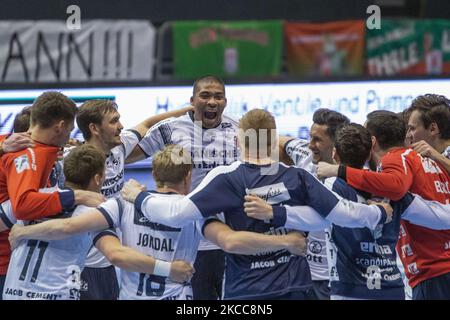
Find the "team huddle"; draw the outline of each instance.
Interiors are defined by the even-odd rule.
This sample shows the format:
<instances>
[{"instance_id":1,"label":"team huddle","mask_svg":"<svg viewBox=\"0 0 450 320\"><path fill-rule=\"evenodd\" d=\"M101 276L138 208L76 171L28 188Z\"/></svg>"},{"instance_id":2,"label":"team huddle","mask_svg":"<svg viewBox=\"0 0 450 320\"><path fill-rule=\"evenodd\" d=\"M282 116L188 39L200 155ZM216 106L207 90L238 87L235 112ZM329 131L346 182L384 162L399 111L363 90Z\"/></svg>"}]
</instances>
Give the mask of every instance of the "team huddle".
<instances>
[{"instance_id":1,"label":"team huddle","mask_svg":"<svg viewBox=\"0 0 450 320\"><path fill-rule=\"evenodd\" d=\"M249 110L238 122L223 114L227 102L224 83L218 77L206 76L195 81L189 107L148 118L131 129L123 130L116 104L107 100L89 100L77 108L72 100L58 92L45 92L15 118L13 134L0 137L0 288L4 300L33 299L55 300L66 299L144 300L237 299L341 300L354 299L450 299L450 102L445 97L432 94L417 97L408 109L399 114L382 110L370 112L364 125L353 123L344 115L328 109L318 109L314 114L309 141L278 135L274 116L262 109ZM132 179L125 183L125 164L152 157L152 173L157 190L148 190L139 182ZM85 140L83 145L69 139L75 120Z\"/></svg>"}]
</instances>

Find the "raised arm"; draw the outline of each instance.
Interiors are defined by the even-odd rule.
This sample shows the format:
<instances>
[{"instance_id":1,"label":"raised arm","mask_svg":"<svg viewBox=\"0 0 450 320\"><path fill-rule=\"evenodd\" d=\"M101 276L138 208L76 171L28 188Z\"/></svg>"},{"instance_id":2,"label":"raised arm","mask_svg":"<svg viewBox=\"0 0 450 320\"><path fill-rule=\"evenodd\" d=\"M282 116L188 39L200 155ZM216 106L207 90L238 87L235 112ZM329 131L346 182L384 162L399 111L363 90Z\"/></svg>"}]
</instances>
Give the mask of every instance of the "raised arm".
<instances>
[{"instance_id":1,"label":"raised arm","mask_svg":"<svg viewBox=\"0 0 450 320\"><path fill-rule=\"evenodd\" d=\"M94 208L85 213L75 217L59 219L54 219L42 222L37 224L25 226L14 225L11 230L9 236L9 240L12 248L16 247L19 241L26 239L45 240L58 240L63 239L75 234L105 229L111 227L111 225L100 211Z\"/></svg>"},{"instance_id":2,"label":"raised arm","mask_svg":"<svg viewBox=\"0 0 450 320\"><path fill-rule=\"evenodd\" d=\"M133 130L137 131L143 138L151 128L161 121L167 119L171 117L179 117L194 109L194 107L190 105L180 109L167 112L152 116L148 118L134 127ZM131 163L145 159L148 155L147 156L138 144L126 158L126 163Z\"/></svg>"},{"instance_id":3,"label":"raised arm","mask_svg":"<svg viewBox=\"0 0 450 320\"><path fill-rule=\"evenodd\" d=\"M434 160L443 166L448 173L450 174L450 159L445 157L444 155L440 153L423 140L417 142L412 144L411 147L418 153L425 157L428 157Z\"/></svg>"},{"instance_id":4,"label":"raised arm","mask_svg":"<svg viewBox=\"0 0 450 320\"><path fill-rule=\"evenodd\" d=\"M204 229L204 235L207 240L209 240L220 247L226 252L235 254L250 255L258 254L263 252L281 250L285 249L296 255L303 255L306 253L307 241L305 237L298 232L292 232L285 235L269 235L252 232L242 231L234 231L227 225L220 221L214 219L206 222Z\"/></svg>"},{"instance_id":5,"label":"raised arm","mask_svg":"<svg viewBox=\"0 0 450 320\"><path fill-rule=\"evenodd\" d=\"M173 117L178 117L184 115L190 111L191 111L195 110L193 106L189 105L189 106L179 109L166 112L160 114L154 115L146 119L131 129L135 130L140 133L141 136L144 136L148 130L159 122L168 118Z\"/></svg>"}]
</instances>

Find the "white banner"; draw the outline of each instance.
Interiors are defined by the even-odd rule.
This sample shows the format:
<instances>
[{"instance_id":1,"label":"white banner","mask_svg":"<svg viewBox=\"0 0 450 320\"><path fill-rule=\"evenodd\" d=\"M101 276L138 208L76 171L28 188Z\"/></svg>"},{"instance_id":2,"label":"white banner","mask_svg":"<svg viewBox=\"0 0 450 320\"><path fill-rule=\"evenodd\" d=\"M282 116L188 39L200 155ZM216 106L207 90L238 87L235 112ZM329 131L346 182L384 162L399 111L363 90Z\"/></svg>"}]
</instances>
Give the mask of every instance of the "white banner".
<instances>
[{"instance_id":1,"label":"white banner","mask_svg":"<svg viewBox=\"0 0 450 320\"><path fill-rule=\"evenodd\" d=\"M309 130L312 123L313 113L319 108L329 108L340 112L348 116L354 122L364 124L367 114L372 111L381 109L399 112L408 107L413 99L419 95L430 93L440 94L450 97L450 79L434 80L382 81L286 84L226 85L226 94L228 101L225 113L238 120L247 111L256 108L262 108L268 110L275 116L280 134L309 139ZM125 128L131 128L148 117L167 111L178 109L188 105L192 92L192 86L173 86L169 87L138 87L57 89L71 98L79 105L88 99L110 99L117 102L121 116L121 121ZM36 97L42 93L45 89L37 90L0 90L0 135L11 131L15 115L26 105L31 105ZM72 137L82 140L79 130L75 129L72 133Z\"/></svg>"},{"instance_id":2,"label":"white banner","mask_svg":"<svg viewBox=\"0 0 450 320\"><path fill-rule=\"evenodd\" d=\"M80 30L70 30L65 21L0 21L0 82L60 82L105 81L151 80L154 61L155 28L148 21L130 20L98 20L82 21Z\"/></svg>"}]
</instances>

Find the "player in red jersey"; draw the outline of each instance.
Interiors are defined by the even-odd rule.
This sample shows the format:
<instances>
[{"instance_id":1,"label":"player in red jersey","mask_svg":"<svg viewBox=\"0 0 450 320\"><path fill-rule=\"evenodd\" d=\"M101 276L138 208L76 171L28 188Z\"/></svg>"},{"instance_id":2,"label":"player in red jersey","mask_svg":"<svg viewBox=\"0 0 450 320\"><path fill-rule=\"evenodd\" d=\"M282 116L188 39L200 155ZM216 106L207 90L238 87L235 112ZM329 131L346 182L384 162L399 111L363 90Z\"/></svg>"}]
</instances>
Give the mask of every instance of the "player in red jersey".
<instances>
[{"instance_id":1,"label":"player in red jersey","mask_svg":"<svg viewBox=\"0 0 450 320\"><path fill-rule=\"evenodd\" d=\"M31 127L30 131L31 137L34 142L34 147L4 154L0 160L0 202L10 199L14 213L19 220L32 220L58 214L64 209L68 209L77 204L96 206L104 200L102 196L92 192L81 190L72 191L70 189L52 193L38 193L39 189L47 186L50 173L60 149L68 140L71 132L74 127L74 120L77 110L75 103L59 92L45 92L36 99L31 110ZM9 243L7 239L7 234L3 234L0 238L0 286L3 285L10 257Z\"/></svg>"},{"instance_id":2,"label":"player in red jersey","mask_svg":"<svg viewBox=\"0 0 450 320\"><path fill-rule=\"evenodd\" d=\"M373 145L370 166L380 172L375 172L322 163L319 164L318 175L327 177L337 175L345 180L353 187L370 192L375 196L386 197L393 200L397 200L403 197L407 191L417 194L428 200L434 200L443 203L450 203L450 176L440 165L430 158L423 157L411 149L403 148L406 132L401 119L394 113L387 111L375 111L367 115L366 127L372 135ZM413 289L413 299L450 299L450 230L437 231L415 225L402 220L397 248L410 284Z\"/></svg>"},{"instance_id":3,"label":"player in red jersey","mask_svg":"<svg viewBox=\"0 0 450 320\"><path fill-rule=\"evenodd\" d=\"M441 95L429 94L416 97L407 112L411 115L408 118L406 140L415 151L440 163L450 174L450 100Z\"/></svg>"}]
</instances>

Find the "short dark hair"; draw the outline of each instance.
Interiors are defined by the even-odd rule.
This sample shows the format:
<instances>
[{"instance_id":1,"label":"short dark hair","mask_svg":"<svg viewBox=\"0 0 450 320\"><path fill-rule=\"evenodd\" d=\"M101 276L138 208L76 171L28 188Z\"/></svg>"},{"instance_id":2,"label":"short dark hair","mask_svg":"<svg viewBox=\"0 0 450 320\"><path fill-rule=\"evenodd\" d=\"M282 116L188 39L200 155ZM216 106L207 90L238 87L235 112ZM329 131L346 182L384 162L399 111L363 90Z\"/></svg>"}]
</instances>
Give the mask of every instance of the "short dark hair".
<instances>
[{"instance_id":1,"label":"short dark hair","mask_svg":"<svg viewBox=\"0 0 450 320\"><path fill-rule=\"evenodd\" d=\"M428 129L432 122L436 123L439 129L442 139L450 139L450 100L443 95L431 94L426 94L417 97L412 101L410 109L412 112L416 110L420 112L420 118L423 124L425 129Z\"/></svg>"},{"instance_id":2,"label":"short dark hair","mask_svg":"<svg viewBox=\"0 0 450 320\"><path fill-rule=\"evenodd\" d=\"M77 125L83 136L85 140L89 140L91 137L91 133L89 127L91 123L98 125L101 125L103 119L106 114L117 111L117 105L114 101L110 100L102 99L92 99L94 100L89 100L83 103L79 108L78 114L76 119Z\"/></svg>"},{"instance_id":3,"label":"short dark hair","mask_svg":"<svg viewBox=\"0 0 450 320\"><path fill-rule=\"evenodd\" d=\"M203 76L195 80L193 86L193 95L194 97L197 91L198 91L198 87L200 83L208 83L212 82L215 83L219 83L223 88L225 94L225 85L224 81L220 78L216 76L212 75L205 75L207 76Z\"/></svg>"},{"instance_id":4,"label":"short dark hair","mask_svg":"<svg viewBox=\"0 0 450 320\"><path fill-rule=\"evenodd\" d=\"M354 123L350 123L339 127L336 131L336 137L335 144L336 152L341 160L342 164L356 168L362 168L369 157L372 145L371 136L370 132L366 128L359 124Z\"/></svg>"},{"instance_id":5,"label":"short dark hair","mask_svg":"<svg viewBox=\"0 0 450 320\"><path fill-rule=\"evenodd\" d=\"M320 125L326 125L327 129L326 131L328 135L334 143L335 140L335 133L337 128L345 124L350 123L350 120L344 115L338 112L328 109L324 108L320 108L315 111L313 115L313 123Z\"/></svg>"},{"instance_id":6,"label":"short dark hair","mask_svg":"<svg viewBox=\"0 0 450 320\"><path fill-rule=\"evenodd\" d=\"M106 155L93 146L88 144L84 144L74 148L64 159L64 175L68 184L72 184L82 189L86 189L88 186L91 179L97 174L104 175Z\"/></svg>"},{"instance_id":7,"label":"short dark hair","mask_svg":"<svg viewBox=\"0 0 450 320\"><path fill-rule=\"evenodd\" d=\"M16 114L13 125L13 130L15 133L26 132L28 131L30 126L31 110L31 106L26 106L17 114Z\"/></svg>"},{"instance_id":8,"label":"short dark hair","mask_svg":"<svg viewBox=\"0 0 450 320\"><path fill-rule=\"evenodd\" d=\"M77 111L76 104L69 98L60 92L48 91L37 97L32 106L31 111L31 125L38 125L45 129L50 127L57 122L62 120L69 121L74 121Z\"/></svg>"},{"instance_id":9,"label":"short dark hair","mask_svg":"<svg viewBox=\"0 0 450 320\"><path fill-rule=\"evenodd\" d=\"M370 112L367 116L366 127L372 136L376 137L378 143L382 149L385 149L393 147L400 147L404 146L404 142L406 134L406 129L403 120L395 113L390 111L382 110L375 110L377 111Z\"/></svg>"}]
</instances>

